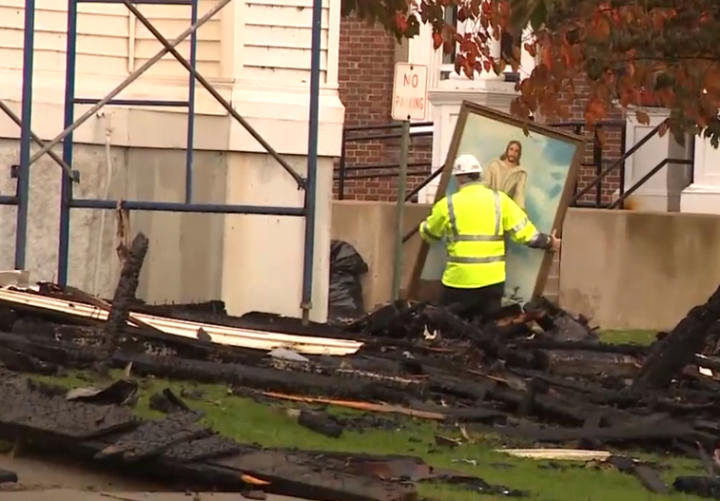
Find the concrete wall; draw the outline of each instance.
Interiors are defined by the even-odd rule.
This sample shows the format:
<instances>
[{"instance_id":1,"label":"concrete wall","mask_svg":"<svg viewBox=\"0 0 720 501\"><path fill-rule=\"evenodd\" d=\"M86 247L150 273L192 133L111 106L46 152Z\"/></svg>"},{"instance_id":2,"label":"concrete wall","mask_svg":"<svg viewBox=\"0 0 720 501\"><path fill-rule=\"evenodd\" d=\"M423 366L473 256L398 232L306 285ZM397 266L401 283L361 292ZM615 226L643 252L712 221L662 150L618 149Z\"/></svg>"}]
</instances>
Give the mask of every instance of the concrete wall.
<instances>
[{"instance_id":1,"label":"concrete wall","mask_svg":"<svg viewBox=\"0 0 720 501\"><path fill-rule=\"evenodd\" d=\"M343 240L353 245L368 264L369 272L362 278L363 292L366 308L371 309L390 300L392 296L392 283L394 259L394 249L396 221L396 204L388 202L349 201L336 201L332 205L332 222L331 233L332 239ZM412 271L412 267L420 245L420 238L415 236L403 247L403 269L401 287L406 287ZM424 204L406 204L405 210L404 233L416 226L426 217L431 206Z\"/></svg>"},{"instance_id":2,"label":"concrete wall","mask_svg":"<svg viewBox=\"0 0 720 501\"><path fill-rule=\"evenodd\" d=\"M150 249L141 279L139 297L152 302L180 302L224 298L229 309L236 314L256 310L295 315L300 314L304 223L302 218L285 217L132 212L130 232L143 231L150 239ZM185 188L184 170L185 152L179 149L114 146L111 139L110 147L92 144L75 144L73 168L80 172L80 184L75 187L75 198L142 200L182 202ZM194 202L302 207L303 192L269 155L234 151L195 151ZM112 294L119 270L115 235L116 221L114 211L73 209L71 215L69 283L108 298ZM54 280L57 276L59 213L61 169L47 155L32 166L26 265L35 280ZM328 268L332 158L322 158L319 162L313 315L321 321L326 314ZM16 208L0 206L0 270L13 268L15 246ZM8 166L0 179L0 193L7 195L15 193L15 180L11 179L9 166L18 162L19 146L17 139L0 139L0 165ZM229 129L228 118L208 117L208 123L198 120L201 130L205 124L209 130ZM305 171L306 157L298 155L283 156L302 175ZM170 124L154 123L157 130L171 130L177 114L170 114ZM159 116L145 111L140 121L151 122ZM0 118L0 133L8 129L7 119Z\"/></svg>"},{"instance_id":3,"label":"concrete wall","mask_svg":"<svg viewBox=\"0 0 720 501\"><path fill-rule=\"evenodd\" d=\"M564 225L560 277L560 301L562 306L593 318L596 323L607 329L670 329L694 306L704 302L720 283L720 217L694 214L591 210L574 209L569 212Z\"/></svg>"},{"instance_id":4,"label":"concrete wall","mask_svg":"<svg viewBox=\"0 0 720 501\"><path fill-rule=\"evenodd\" d=\"M605 329L670 329L694 306L704 302L720 283L720 216L580 209L570 209L563 230L563 248L560 257L559 284L559 302L566 309L593 318L593 323ZM363 283L367 308L389 301L391 291L395 218L395 204L380 202L334 201L332 218L332 238L346 240L354 245L371 268ZM419 238L414 238L405 246L403 258L403 284L407 283L419 244ZM417 224L428 213L429 205L407 205L405 226L406 230ZM552 298L557 281L550 279L546 295Z\"/></svg>"},{"instance_id":5,"label":"concrete wall","mask_svg":"<svg viewBox=\"0 0 720 501\"><path fill-rule=\"evenodd\" d=\"M223 216L142 212L133 212L130 217L132 234L141 230L150 238L150 247L141 278L139 296L149 301L194 301L221 297L223 254ZM80 145L75 148L74 168L80 171L81 181L74 191L76 198L91 198L182 202L185 184L181 168L184 163L184 152L177 150L143 149L120 147L111 147L109 160L104 146ZM115 251L116 215L114 211L73 209L71 213L69 283L104 297L111 297L118 278L119 262ZM44 157L32 166L26 261L26 267L35 279L52 280L57 277L59 215L61 169L48 157ZM216 152L197 152L196 162L213 173L208 176L196 176L193 184L197 202L224 203L227 154ZM1 207L0 212L0 267L7 270L13 268L15 245L16 211L15 207ZM18 141L0 140L0 163L5 166L17 162ZM0 191L4 194L14 193L15 187L8 170L0 179Z\"/></svg>"}]
</instances>

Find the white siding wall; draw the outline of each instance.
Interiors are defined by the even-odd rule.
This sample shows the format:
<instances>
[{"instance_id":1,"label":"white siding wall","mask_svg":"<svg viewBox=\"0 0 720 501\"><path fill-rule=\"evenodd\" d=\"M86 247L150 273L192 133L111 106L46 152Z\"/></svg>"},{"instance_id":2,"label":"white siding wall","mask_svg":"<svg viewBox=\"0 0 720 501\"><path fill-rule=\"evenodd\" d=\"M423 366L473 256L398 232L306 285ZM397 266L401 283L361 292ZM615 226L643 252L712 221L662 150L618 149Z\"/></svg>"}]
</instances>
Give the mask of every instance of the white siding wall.
<instances>
[{"instance_id":1,"label":"white siding wall","mask_svg":"<svg viewBox=\"0 0 720 501\"><path fill-rule=\"evenodd\" d=\"M123 4L78 4L77 75L126 76L161 49L161 44L132 16ZM67 20L67 3L63 0L37 0L35 22L35 57L34 66L36 72L64 72ZM24 21L24 0L0 0L0 30L3 36L0 46L0 69L22 70L23 25ZM198 32L198 69L209 78L220 74L220 16L207 22ZM190 6L165 6L147 5L139 7L166 38L172 40L189 26ZM176 77L188 74L171 56L167 56L148 72L148 76ZM215 0L200 0L199 17L213 5ZM189 39L178 47L179 52L189 58Z\"/></svg>"},{"instance_id":2,"label":"white siding wall","mask_svg":"<svg viewBox=\"0 0 720 501\"><path fill-rule=\"evenodd\" d=\"M197 69L204 77L211 78L220 76L221 35L220 22L222 11L207 22L198 30L197 59ZM155 28L170 41L174 39L189 27L191 7L187 6L172 5L168 6L152 5L141 5L137 8L149 18ZM133 49L134 59L132 63L133 69L138 68L162 49L161 43L133 16L134 45ZM172 55L167 55L149 70L147 76L156 75L166 77L184 77L188 74L187 70L178 63ZM216 4L215 0L199 0L198 17L202 16ZM177 46L178 53L189 59L190 55L190 37Z\"/></svg>"},{"instance_id":3,"label":"white siding wall","mask_svg":"<svg viewBox=\"0 0 720 501\"><path fill-rule=\"evenodd\" d=\"M246 81L272 81L274 86L308 85L310 70L312 0L236 0L198 30L198 70L209 79L225 77ZM77 74L110 77L124 77L138 68L162 48L152 35L122 4L78 4ZM67 16L67 0L36 0L35 69L36 80L42 74L64 75ZM20 71L22 67L24 0L0 0L0 70ZM337 45L339 41L339 4L330 8L330 0L324 0L322 23L321 83L332 87L336 86ZM172 40L189 26L190 7L174 5L140 5L140 9L166 38ZM169 54L148 71L137 84L141 85L159 77L167 81L186 77L186 71ZM224 35L229 37L226 43L235 44L231 58L237 61L233 69L222 69L224 63L221 40ZM216 0L199 0L199 17L215 4ZM189 57L189 39L177 46L182 55ZM231 19L232 33L223 28L223 15L226 23ZM227 59L228 47L224 51Z\"/></svg>"},{"instance_id":4,"label":"white siding wall","mask_svg":"<svg viewBox=\"0 0 720 501\"><path fill-rule=\"evenodd\" d=\"M233 0L199 30L198 69L253 127L271 144L287 153L305 155L307 146L308 89L310 70L312 0ZM120 4L79 4L76 93L79 98L102 98L162 48L161 44ZM62 119L64 97L67 0L36 0L35 61L33 76L33 129L42 136L54 136ZM186 107L108 106L100 118L90 120L93 126L82 126L75 135L76 142L104 142L106 132L112 128L112 143L141 146L184 147ZM322 66L320 108L323 125L319 150L322 156L333 156L339 152L344 109L338 97L337 85L340 1L323 0ZM0 0L0 99L17 103L21 100L24 0ZM171 56L167 56L118 96L122 99L184 100L188 97L188 72ZM140 9L166 38L172 40L190 26L190 6L140 5ZM231 120L226 131L203 134L208 129L196 128L195 148L213 149L224 140L232 150L258 152L264 150L235 120ZM228 116L227 112L202 86L197 85L196 116ZM141 117L151 110L174 127L151 128ZM199 0L199 18L208 11L218 0ZM189 40L177 47L182 55L189 56ZM53 105L52 117L47 111L40 111L39 103ZM78 105L77 114L87 105Z\"/></svg>"},{"instance_id":5,"label":"white siding wall","mask_svg":"<svg viewBox=\"0 0 720 501\"><path fill-rule=\"evenodd\" d=\"M309 82L310 70L312 11L312 0L247 0L244 9L244 18L245 26L241 35L243 42L243 62L242 79L247 80L268 80L285 83L290 85ZM328 55L329 0L323 0L322 32L321 83L327 83Z\"/></svg>"},{"instance_id":6,"label":"white siding wall","mask_svg":"<svg viewBox=\"0 0 720 501\"><path fill-rule=\"evenodd\" d=\"M120 75L127 72L128 46L128 12L124 6L103 4L80 4L78 20L77 65L78 73ZM34 64L36 71L64 72L67 17L67 3L62 0L38 0L36 5L35 26L35 59ZM0 69L22 70L23 27L24 19L24 0L0 0L0 30L4 33L0 46Z\"/></svg>"}]
</instances>

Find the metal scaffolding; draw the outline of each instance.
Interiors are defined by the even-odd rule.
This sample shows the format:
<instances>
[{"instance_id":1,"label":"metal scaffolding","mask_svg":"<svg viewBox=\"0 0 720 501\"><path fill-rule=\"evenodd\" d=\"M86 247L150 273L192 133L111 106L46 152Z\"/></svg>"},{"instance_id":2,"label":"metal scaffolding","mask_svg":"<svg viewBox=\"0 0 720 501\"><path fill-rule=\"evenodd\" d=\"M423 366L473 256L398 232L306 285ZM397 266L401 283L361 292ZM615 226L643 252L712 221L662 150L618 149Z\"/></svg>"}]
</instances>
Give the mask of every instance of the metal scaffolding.
<instances>
[{"instance_id":1,"label":"metal scaffolding","mask_svg":"<svg viewBox=\"0 0 720 501\"><path fill-rule=\"evenodd\" d=\"M63 169L61 193L57 279L60 285L67 285L70 219L71 209L116 209L148 211L226 214L244 214L305 217L302 301L303 320L308 320L312 297L316 188L322 13L322 0L313 0L307 176L303 177L291 167L197 70L197 30L233 0L221 0L202 17L198 17L198 0L68 0L65 91L64 108L64 130L53 139L45 143L31 130L35 14L36 0L25 0L22 107L20 118L0 100L0 109L21 127L20 163L15 170L17 187L15 196L0 196L0 205L17 205L17 222L15 254L15 268L22 269L25 265L29 196L29 170L31 165L46 153ZM184 203L89 199L77 199L73 197L73 184L80 182L78 172L73 170L73 132L106 105L129 105L186 107L188 114L187 139L185 169L186 188ZM290 208L284 207L193 203L192 185L196 82L201 84L224 108L227 112L247 130L297 183L305 192L303 207ZM124 4L140 23L163 45L163 49L137 69L102 99L89 99L77 97L75 93L78 3L113 3ZM114 99L119 94L169 52L189 73L188 97L186 101L140 100ZM136 8L140 4L185 5L190 7L190 26L171 42L161 34L147 17ZM189 61L174 48L189 36L191 45ZM75 118L75 104L93 104L81 117ZM31 142L40 145L39 151L31 156ZM51 149L62 142L62 157Z\"/></svg>"}]
</instances>

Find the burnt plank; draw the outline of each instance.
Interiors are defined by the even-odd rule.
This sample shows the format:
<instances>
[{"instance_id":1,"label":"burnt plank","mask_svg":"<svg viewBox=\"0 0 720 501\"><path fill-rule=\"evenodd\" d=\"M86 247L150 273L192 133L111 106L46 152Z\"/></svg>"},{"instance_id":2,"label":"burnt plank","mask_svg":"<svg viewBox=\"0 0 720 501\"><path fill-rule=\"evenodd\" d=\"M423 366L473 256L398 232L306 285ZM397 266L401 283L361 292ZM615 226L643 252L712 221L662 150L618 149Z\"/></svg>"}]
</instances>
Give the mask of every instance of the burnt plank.
<instances>
[{"instance_id":1,"label":"burnt plank","mask_svg":"<svg viewBox=\"0 0 720 501\"><path fill-rule=\"evenodd\" d=\"M26 380L15 380L0 384L0 425L10 425L18 428L51 434L57 437L84 439L105 435L120 430L134 428L138 424L130 408L111 405L89 405L77 402L67 401L61 396L48 395L31 389Z\"/></svg>"},{"instance_id":2,"label":"burnt plank","mask_svg":"<svg viewBox=\"0 0 720 501\"><path fill-rule=\"evenodd\" d=\"M446 422L452 423L456 422L471 423L475 423L494 422L505 418L506 414L497 410L487 408L477 407L447 410L437 405L437 410L446 413Z\"/></svg>"},{"instance_id":3,"label":"burnt plank","mask_svg":"<svg viewBox=\"0 0 720 501\"><path fill-rule=\"evenodd\" d=\"M167 449L163 455L166 459L179 462L184 462L197 461L207 459L211 459L238 454L242 452L247 452L256 448L243 446L231 439L218 435L212 435L212 436L195 439L188 442L181 442L174 445Z\"/></svg>"},{"instance_id":4,"label":"burnt plank","mask_svg":"<svg viewBox=\"0 0 720 501\"><path fill-rule=\"evenodd\" d=\"M124 436L112 445L97 453L94 458L99 459L120 456L125 460L139 460L149 456L158 455L175 444L201 437L210 433L205 427L197 426L196 422L203 416L200 412L178 412L158 420L146 422L130 433Z\"/></svg>"},{"instance_id":5,"label":"burnt plank","mask_svg":"<svg viewBox=\"0 0 720 501\"><path fill-rule=\"evenodd\" d=\"M543 360L544 368L552 374L579 377L596 377L602 375L608 375L621 378L632 378L638 373L639 367L638 359L630 355L607 353L585 350L546 350L539 355Z\"/></svg>"},{"instance_id":6,"label":"burnt plank","mask_svg":"<svg viewBox=\"0 0 720 501\"><path fill-rule=\"evenodd\" d=\"M607 427L590 426L573 428L553 427L549 428L536 425L528 425L516 427L497 427L488 429L505 435L542 442L556 443L577 440L589 440L593 439L611 443L651 441L678 439L692 441L711 438L712 435L701 432L688 425L671 419L653 420L642 419L630 423Z\"/></svg>"},{"instance_id":7,"label":"burnt plank","mask_svg":"<svg viewBox=\"0 0 720 501\"><path fill-rule=\"evenodd\" d=\"M51 362L46 362L21 351L17 351L0 346L0 362L7 368L11 370L27 373L33 373L47 375L54 375L58 373L59 369L58 365Z\"/></svg>"},{"instance_id":8,"label":"burnt plank","mask_svg":"<svg viewBox=\"0 0 720 501\"><path fill-rule=\"evenodd\" d=\"M224 364L212 362L183 359L171 359L149 355L129 355L118 353L114 358L119 368L132 361L135 372L153 374L172 379L180 379L211 383L226 382L238 386L245 386L256 389L304 395L321 395L337 398L354 398L366 400L381 400L396 403L405 403L408 397L409 389L390 387L381 382L360 379L331 377L320 374L279 370L238 364Z\"/></svg>"},{"instance_id":9,"label":"burnt plank","mask_svg":"<svg viewBox=\"0 0 720 501\"><path fill-rule=\"evenodd\" d=\"M18 479L17 473L13 471L4 469L0 469L0 484L7 483L17 483Z\"/></svg>"},{"instance_id":10,"label":"burnt plank","mask_svg":"<svg viewBox=\"0 0 720 501\"><path fill-rule=\"evenodd\" d=\"M692 476L678 476L673 483L673 488L677 491L693 495L704 498L720 499L720 479L710 477Z\"/></svg>"},{"instance_id":11,"label":"burnt plank","mask_svg":"<svg viewBox=\"0 0 720 501\"><path fill-rule=\"evenodd\" d=\"M377 400L404 404L413 393L412 387L398 387L389 382L347 377L335 377L307 372L296 372L263 367L255 367L243 364L230 364L210 361L116 351L111 357L112 366L122 369L132 362L134 374L147 375L205 383L217 384L221 382L263 390L305 395L322 395L335 398ZM51 339L32 339L17 335L0 332L0 343L43 360L48 360L68 368L87 368L107 358L107 353L101 348L90 346L81 346Z\"/></svg>"},{"instance_id":12,"label":"burnt plank","mask_svg":"<svg viewBox=\"0 0 720 501\"><path fill-rule=\"evenodd\" d=\"M126 253L117 286L115 290L105 329L107 340L106 348L111 352L115 350L117 341L124 331L128 321L131 307L135 302L135 296L139 283L139 277L145 257L149 247L149 239L142 233L137 233Z\"/></svg>"},{"instance_id":13,"label":"burnt plank","mask_svg":"<svg viewBox=\"0 0 720 501\"><path fill-rule=\"evenodd\" d=\"M327 469L327 463L321 456L316 458L301 454L294 454L282 451L264 450L238 456L206 461L211 465L227 467L244 472L254 477L270 482L278 494L325 501L334 501L338 499L345 501L399 501L415 499L415 492L413 488L405 485L347 473L335 470Z\"/></svg>"},{"instance_id":14,"label":"burnt plank","mask_svg":"<svg viewBox=\"0 0 720 501\"><path fill-rule=\"evenodd\" d=\"M651 492L662 494L670 494L670 487L665 483L657 472L649 466L644 464L635 464L633 467L633 473L640 481L645 488Z\"/></svg>"}]
</instances>

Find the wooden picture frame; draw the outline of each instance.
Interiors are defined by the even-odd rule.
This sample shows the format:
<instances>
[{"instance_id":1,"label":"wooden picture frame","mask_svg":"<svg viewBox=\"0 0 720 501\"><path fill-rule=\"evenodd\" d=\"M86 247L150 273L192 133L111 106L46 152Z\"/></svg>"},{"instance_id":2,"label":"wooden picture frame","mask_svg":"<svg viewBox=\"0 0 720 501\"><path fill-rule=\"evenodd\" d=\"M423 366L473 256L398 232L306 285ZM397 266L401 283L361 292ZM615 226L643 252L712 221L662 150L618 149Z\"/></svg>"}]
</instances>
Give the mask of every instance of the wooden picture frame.
<instances>
[{"instance_id":1,"label":"wooden picture frame","mask_svg":"<svg viewBox=\"0 0 720 501\"><path fill-rule=\"evenodd\" d=\"M542 210L542 217L537 218L546 224L538 224L532 216L539 214L539 203L530 203L527 209L530 218L540 231L549 232L555 229L560 233L563 221L573 193L585 148L586 139L581 136L541 125L533 122L527 123L513 116L465 100L461 106L446 160L443 166L434 202L438 202L446 196L451 180L454 161L460 154L467 153L475 147L482 137L482 128L498 137L501 129L506 131L505 154L512 141L530 142L534 145L543 143L543 154L553 156L551 146L563 152L562 158L567 158L565 179L550 186L556 191L561 184L560 194L553 194L553 198L546 205L557 205L554 215L548 214L551 207ZM527 272L522 280L523 295L513 298L518 302L525 302L542 294L553 258L553 253L527 249L537 254L530 259L515 247L508 249L508 274L515 264L531 260L537 272L534 284L529 284L532 278ZM435 299L440 289L440 278L437 274L437 270L433 270L429 279L422 277L432 247L423 240L416 257L407 290L407 298L427 300ZM532 175L533 170L523 169L529 188L528 195L542 193L532 184L533 178L539 186L543 185L541 178L547 177L541 168L535 168L536 176ZM557 168L555 172L548 172L547 176L557 179ZM506 296L513 296L508 291L509 283L506 287ZM475 141L471 148L463 144ZM544 163L559 168L560 164ZM496 157L503 151L500 145L501 152L494 151ZM497 143L496 139L490 148L494 148ZM486 160L480 159L484 168ZM544 157L533 161L544 161ZM533 202L531 195L527 202Z\"/></svg>"}]
</instances>

